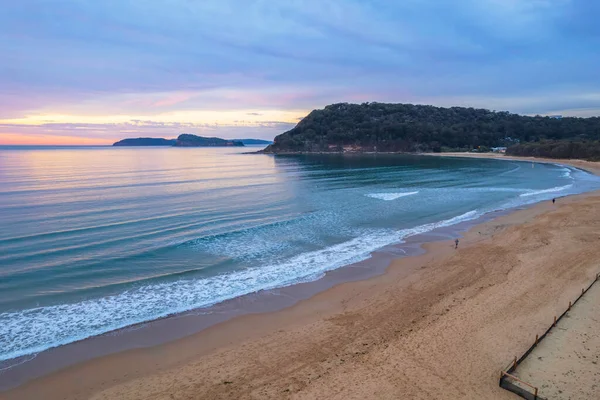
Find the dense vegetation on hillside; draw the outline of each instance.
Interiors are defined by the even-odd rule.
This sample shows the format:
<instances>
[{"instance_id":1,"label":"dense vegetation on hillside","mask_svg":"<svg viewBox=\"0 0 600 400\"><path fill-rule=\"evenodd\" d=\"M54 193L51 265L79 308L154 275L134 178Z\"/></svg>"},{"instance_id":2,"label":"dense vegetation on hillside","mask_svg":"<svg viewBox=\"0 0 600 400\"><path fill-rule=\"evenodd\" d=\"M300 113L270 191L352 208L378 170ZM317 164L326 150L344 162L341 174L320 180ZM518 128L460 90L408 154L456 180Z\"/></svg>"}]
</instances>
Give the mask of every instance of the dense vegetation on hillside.
<instances>
[{"instance_id":1,"label":"dense vegetation on hillside","mask_svg":"<svg viewBox=\"0 0 600 400\"><path fill-rule=\"evenodd\" d=\"M565 140L561 141L544 140L539 142L522 143L511 146L507 150L507 155L540 157L553 158L562 158L567 159L572 158L596 161L600 161L600 141L588 141L584 140L568 141Z\"/></svg>"},{"instance_id":2,"label":"dense vegetation on hillside","mask_svg":"<svg viewBox=\"0 0 600 400\"><path fill-rule=\"evenodd\" d=\"M176 144L176 139L153 138L149 138L132 138L124 139L114 143L113 146L172 146Z\"/></svg>"},{"instance_id":3,"label":"dense vegetation on hillside","mask_svg":"<svg viewBox=\"0 0 600 400\"><path fill-rule=\"evenodd\" d=\"M458 107L445 108L423 105L372 103L354 104L340 103L327 106L321 110L314 110L304 118L292 129L276 137L274 143L264 151L270 153L304 152L367 151L390 152L421 152L466 151L483 147L510 146L525 142L537 142L541 140L600 140L600 118L557 118L536 116L532 117L503 112L498 112L481 109Z\"/></svg>"},{"instance_id":4,"label":"dense vegetation on hillside","mask_svg":"<svg viewBox=\"0 0 600 400\"><path fill-rule=\"evenodd\" d=\"M203 137L195 135L189 134L181 134L177 139L175 146L182 147L212 147L235 146L243 146L245 145L241 142L213 137Z\"/></svg>"},{"instance_id":5,"label":"dense vegetation on hillside","mask_svg":"<svg viewBox=\"0 0 600 400\"><path fill-rule=\"evenodd\" d=\"M240 146L245 146L242 141L217 138L215 137L205 137L189 134L180 134L177 139L151 138L132 138L124 139L113 144L113 146L164 146L187 147L217 147Z\"/></svg>"}]
</instances>

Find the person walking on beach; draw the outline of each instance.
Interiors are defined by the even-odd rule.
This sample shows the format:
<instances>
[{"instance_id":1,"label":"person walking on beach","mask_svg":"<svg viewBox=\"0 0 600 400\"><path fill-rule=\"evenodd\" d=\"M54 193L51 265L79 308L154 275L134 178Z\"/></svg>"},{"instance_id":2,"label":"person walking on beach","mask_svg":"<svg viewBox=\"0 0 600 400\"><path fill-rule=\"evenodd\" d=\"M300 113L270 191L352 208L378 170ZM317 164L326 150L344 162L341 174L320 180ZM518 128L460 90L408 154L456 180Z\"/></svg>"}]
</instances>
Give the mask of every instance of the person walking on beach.
<instances>
[{"instance_id":1,"label":"person walking on beach","mask_svg":"<svg viewBox=\"0 0 600 400\"><path fill-rule=\"evenodd\" d=\"M455 241L455 249L459 248L458 247L459 241L458 237Z\"/></svg>"},{"instance_id":2,"label":"person walking on beach","mask_svg":"<svg viewBox=\"0 0 600 400\"><path fill-rule=\"evenodd\" d=\"M555 204L555 198L553 198L552 201L553 204Z\"/></svg>"}]
</instances>

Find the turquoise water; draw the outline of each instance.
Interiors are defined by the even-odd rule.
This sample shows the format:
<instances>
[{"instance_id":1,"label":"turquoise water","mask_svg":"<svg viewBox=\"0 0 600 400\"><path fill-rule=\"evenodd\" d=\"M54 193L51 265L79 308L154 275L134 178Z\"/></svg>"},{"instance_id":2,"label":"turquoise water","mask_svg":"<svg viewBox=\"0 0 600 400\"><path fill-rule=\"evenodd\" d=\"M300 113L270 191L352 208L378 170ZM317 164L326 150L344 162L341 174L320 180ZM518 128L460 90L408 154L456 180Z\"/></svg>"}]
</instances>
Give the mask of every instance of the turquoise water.
<instances>
[{"instance_id":1,"label":"turquoise water","mask_svg":"<svg viewBox=\"0 0 600 400\"><path fill-rule=\"evenodd\" d=\"M418 233L474 219L489 211L510 208L555 197L600 188L599 179L583 171L562 166L503 161L409 156L281 156L241 154L253 148L0 148L0 360L13 358L177 312L206 306L244 294L317 278L325 272L369 257L370 252Z\"/></svg>"}]
</instances>

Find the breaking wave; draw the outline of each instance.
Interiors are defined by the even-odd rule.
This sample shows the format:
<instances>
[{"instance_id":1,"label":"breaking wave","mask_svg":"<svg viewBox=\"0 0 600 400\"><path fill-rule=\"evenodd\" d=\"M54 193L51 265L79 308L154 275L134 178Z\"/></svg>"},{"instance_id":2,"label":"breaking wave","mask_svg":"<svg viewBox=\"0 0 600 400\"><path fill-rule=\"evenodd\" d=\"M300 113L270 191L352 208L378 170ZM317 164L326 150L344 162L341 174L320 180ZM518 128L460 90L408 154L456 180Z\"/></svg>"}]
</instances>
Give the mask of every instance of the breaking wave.
<instances>
[{"instance_id":1,"label":"breaking wave","mask_svg":"<svg viewBox=\"0 0 600 400\"><path fill-rule=\"evenodd\" d=\"M559 186L547 189L534 191L530 191L526 193L521 194L520 196L523 197L535 196L537 195L549 193L560 192L568 189L572 187L574 185L570 184L569 185Z\"/></svg>"},{"instance_id":2,"label":"breaking wave","mask_svg":"<svg viewBox=\"0 0 600 400\"><path fill-rule=\"evenodd\" d=\"M388 201L394 200L403 197L417 194L420 192L418 191L412 191L414 192L410 192L388 193L376 193L366 194L367 197L383 200Z\"/></svg>"},{"instance_id":3,"label":"breaking wave","mask_svg":"<svg viewBox=\"0 0 600 400\"><path fill-rule=\"evenodd\" d=\"M325 272L367 259L373 251L388 245L401 242L405 238L477 218L483 213L473 210L445 220L400 230L382 229L364 231L359 237L322 249L303 253L280 263L234 271L225 274L199 279L182 279L171 282L151 284L133 288L115 295L68 304L53 305L14 312L0 313L0 331L1 347L0 360L6 360L34 353L139 323L145 322L192 309L205 307L247 294L286 286L304 281L316 280Z\"/></svg>"}]
</instances>

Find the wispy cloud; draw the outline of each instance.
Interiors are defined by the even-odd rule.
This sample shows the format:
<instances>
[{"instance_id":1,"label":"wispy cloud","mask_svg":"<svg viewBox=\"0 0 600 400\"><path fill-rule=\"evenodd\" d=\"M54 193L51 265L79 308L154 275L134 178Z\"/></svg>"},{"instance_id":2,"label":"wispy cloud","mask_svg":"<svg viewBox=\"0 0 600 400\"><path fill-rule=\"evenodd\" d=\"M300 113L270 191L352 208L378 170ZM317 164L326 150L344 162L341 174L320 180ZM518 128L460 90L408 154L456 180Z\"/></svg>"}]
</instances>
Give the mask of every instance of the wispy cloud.
<instances>
[{"instance_id":1,"label":"wispy cloud","mask_svg":"<svg viewBox=\"0 0 600 400\"><path fill-rule=\"evenodd\" d=\"M0 63L0 119L4 120L55 114L72 115L71 123L82 123L80 116L103 116L142 115L151 117L169 112L234 111L251 117L271 119L268 114L277 111L304 113L336 101L358 101L428 102L445 106L449 98L472 106L495 108L499 104L514 112L545 113L551 110L600 109L600 100L586 94L600 93L600 52L600 27L596 22L600 4L593 0L409 0L398 2L379 0L305 0L275 1L208 0L193 2L182 0L141 2L68 0L61 2L31 1L6 3L0 15L0 42L3 48Z\"/></svg>"}]
</instances>

